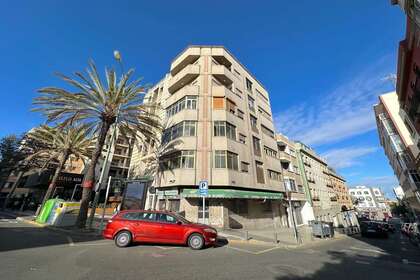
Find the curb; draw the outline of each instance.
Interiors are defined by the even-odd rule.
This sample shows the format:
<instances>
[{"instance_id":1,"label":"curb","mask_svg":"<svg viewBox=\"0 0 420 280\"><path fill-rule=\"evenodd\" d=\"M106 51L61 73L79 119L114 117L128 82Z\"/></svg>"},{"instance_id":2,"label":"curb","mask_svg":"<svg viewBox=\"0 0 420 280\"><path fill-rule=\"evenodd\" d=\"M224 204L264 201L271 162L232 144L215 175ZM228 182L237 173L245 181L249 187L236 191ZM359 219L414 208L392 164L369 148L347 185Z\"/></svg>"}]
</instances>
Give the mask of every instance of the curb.
<instances>
[{"instance_id":1,"label":"curb","mask_svg":"<svg viewBox=\"0 0 420 280\"><path fill-rule=\"evenodd\" d=\"M41 224L31 220L25 219L21 217L17 217L16 220L19 221L29 224L34 225L38 227L40 227L44 228L48 226L49 225L43 224Z\"/></svg>"}]
</instances>

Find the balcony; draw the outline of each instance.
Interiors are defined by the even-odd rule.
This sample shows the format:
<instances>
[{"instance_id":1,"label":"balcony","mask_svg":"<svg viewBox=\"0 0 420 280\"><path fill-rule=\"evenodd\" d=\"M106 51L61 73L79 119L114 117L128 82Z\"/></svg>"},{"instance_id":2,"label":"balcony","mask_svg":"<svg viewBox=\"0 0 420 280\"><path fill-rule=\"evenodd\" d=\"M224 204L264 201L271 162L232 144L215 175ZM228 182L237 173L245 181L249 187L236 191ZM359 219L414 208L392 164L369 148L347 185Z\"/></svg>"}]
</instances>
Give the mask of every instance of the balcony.
<instances>
[{"instance_id":1,"label":"balcony","mask_svg":"<svg viewBox=\"0 0 420 280\"><path fill-rule=\"evenodd\" d=\"M187 66L194 63L200 56L200 48L196 47L191 47L193 48L189 48L182 53L172 62L170 71L172 76L174 76L182 70Z\"/></svg>"},{"instance_id":2,"label":"balcony","mask_svg":"<svg viewBox=\"0 0 420 280\"><path fill-rule=\"evenodd\" d=\"M290 163L291 161L291 155L290 155L283 151L280 151L279 154L279 158L281 162Z\"/></svg>"},{"instance_id":3,"label":"balcony","mask_svg":"<svg viewBox=\"0 0 420 280\"><path fill-rule=\"evenodd\" d=\"M213 64L212 67L212 74L215 78L226 86L230 86L233 82L234 77L230 70L223 65L217 65Z\"/></svg>"},{"instance_id":4,"label":"balcony","mask_svg":"<svg viewBox=\"0 0 420 280\"><path fill-rule=\"evenodd\" d=\"M189 83L199 76L200 70L200 69L199 65L189 65L186 67L173 77L172 78L169 83L168 91L171 93L175 92Z\"/></svg>"}]
</instances>

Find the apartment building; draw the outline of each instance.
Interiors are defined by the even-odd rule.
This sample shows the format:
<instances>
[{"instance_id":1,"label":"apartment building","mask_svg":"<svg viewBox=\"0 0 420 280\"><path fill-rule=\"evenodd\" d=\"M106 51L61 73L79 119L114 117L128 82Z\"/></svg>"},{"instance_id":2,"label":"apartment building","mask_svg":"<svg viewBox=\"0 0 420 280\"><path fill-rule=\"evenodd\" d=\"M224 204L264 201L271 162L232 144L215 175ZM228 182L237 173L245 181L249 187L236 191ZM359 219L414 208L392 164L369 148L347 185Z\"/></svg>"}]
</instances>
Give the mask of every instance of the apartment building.
<instances>
[{"instance_id":1,"label":"apartment building","mask_svg":"<svg viewBox=\"0 0 420 280\"><path fill-rule=\"evenodd\" d=\"M390 216L391 216L389 208L386 204L386 200L384 195L380 188L370 188L366 186L358 186L349 189L350 195L355 198L355 206L358 211L360 215L365 216L371 219L381 220Z\"/></svg>"},{"instance_id":2,"label":"apartment building","mask_svg":"<svg viewBox=\"0 0 420 280\"><path fill-rule=\"evenodd\" d=\"M278 157L280 161L282 170L283 180L285 185L286 191L291 191L291 197L292 205L296 223L299 225L304 223L303 215L304 216L303 211L305 204L309 203L306 196L303 185L303 182L298 164L297 154L296 149L296 143L284 135L280 134L276 135L278 150ZM290 226L291 224L290 218L288 213L287 225ZM288 193L286 193L286 200L288 200ZM289 214L289 208L287 208L288 212Z\"/></svg>"},{"instance_id":3,"label":"apartment building","mask_svg":"<svg viewBox=\"0 0 420 280\"><path fill-rule=\"evenodd\" d=\"M335 206L340 208L343 211L349 210L353 208L353 204L352 203L351 198L348 192L348 188L345 183L346 181L343 177L339 175L330 167L328 169L329 181L327 181L327 186L332 186L335 196L333 196L329 199L333 202L337 202Z\"/></svg>"},{"instance_id":4,"label":"apartment building","mask_svg":"<svg viewBox=\"0 0 420 280\"><path fill-rule=\"evenodd\" d=\"M269 96L263 85L228 51L223 46L189 46L172 61L169 73L147 93L145 103L155 102L159 104L165 129L162 134L162 144L149 143L135 147L131 172L135 174L144 174L145 166L157 155L159 167L145 207L171 210L183 213L187 219L196 222L203 222L222 227L248 228L282 226L282 214L286 211L281 208L285 190L281 175L281 163L278 159L277 142L275 137ZM209 184L209 194L204 208L198 190L198 185L201 180L207 180Z\"/></svg>"},{"instance_id":5,"label":"apartment building","mask_svg":"<svg viewBox=\"0 0 420 280\"><path fill-rule=\"evenodd\" d=\"M303 181L303 185L307 194L309 201L307 207L304 207L304 220L308 221L313 220L318 220L338 223L337 218L341 213L341 209L338 205L335 192L330 177L330 173L326 161L316 154L316 152L309 147L302 143L298 142L296 145L298 158L298 162Z\"/></svg>"},{"instance_id":6,"label":"apartment building","mask_svg":"<svg viewBox=\"0 0 420 280\"><path fill-rule=\"evenodd\" d=\"M416 144L411 131L405 120L400 113L401 112L397 94L394 92L380 95L378 104L374 106L376 120L380 142L399 182L404 191L408 203L415 209L420 210L420 177L415 160L420 152Z\"/></svg>"}]
</instances>

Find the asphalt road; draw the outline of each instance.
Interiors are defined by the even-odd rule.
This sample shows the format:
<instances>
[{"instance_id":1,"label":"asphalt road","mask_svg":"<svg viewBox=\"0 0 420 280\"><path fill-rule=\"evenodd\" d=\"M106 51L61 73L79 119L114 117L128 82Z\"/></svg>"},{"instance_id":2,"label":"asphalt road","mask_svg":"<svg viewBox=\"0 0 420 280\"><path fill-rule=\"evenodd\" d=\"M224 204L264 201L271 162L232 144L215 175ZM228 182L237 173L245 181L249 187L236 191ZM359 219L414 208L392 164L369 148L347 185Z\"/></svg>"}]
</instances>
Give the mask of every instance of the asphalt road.
<instances>
[{"instance_id":1,"label":"asphalt road","mask_svg":"<svg viewBox=\"0 0 420 280\"><path fill-rule=\"evenodd\" d=\"M233 241L227 244L222 244L218 247L197 251L184 247L153 245L136 245L128 248L120 249L114 246L113 242L95 237L91 237L54 231L16 221L13 217L0 213L0 279L102 279L241 279L336 279L420 279L420 248L415 247L397 233L386 239L370 239L358 237L337 239L319 242L296 249L288 249L267 244L246 244L240 241Z\"/></svg>"}]
</instances>

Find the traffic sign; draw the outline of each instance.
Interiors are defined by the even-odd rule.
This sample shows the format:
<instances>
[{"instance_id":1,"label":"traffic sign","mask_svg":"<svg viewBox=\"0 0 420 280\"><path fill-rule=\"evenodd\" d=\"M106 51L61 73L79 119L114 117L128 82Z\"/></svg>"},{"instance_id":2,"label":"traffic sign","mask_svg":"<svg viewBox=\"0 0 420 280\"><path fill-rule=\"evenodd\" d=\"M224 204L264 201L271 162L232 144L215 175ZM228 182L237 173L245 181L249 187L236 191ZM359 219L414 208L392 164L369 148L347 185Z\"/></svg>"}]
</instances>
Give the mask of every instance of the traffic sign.
<instances>
[{"instance_id":1,"label":"traffic sign","mask_svg":"<svg viewBox=\"0 0 420 280\"><path fill-rule=\"evenodd\" d=\"M199 192L200 196L204 196L202 197L208 196L208 181L206 180L201 180L199 183Z\"/></svg>"}]
</instances>

